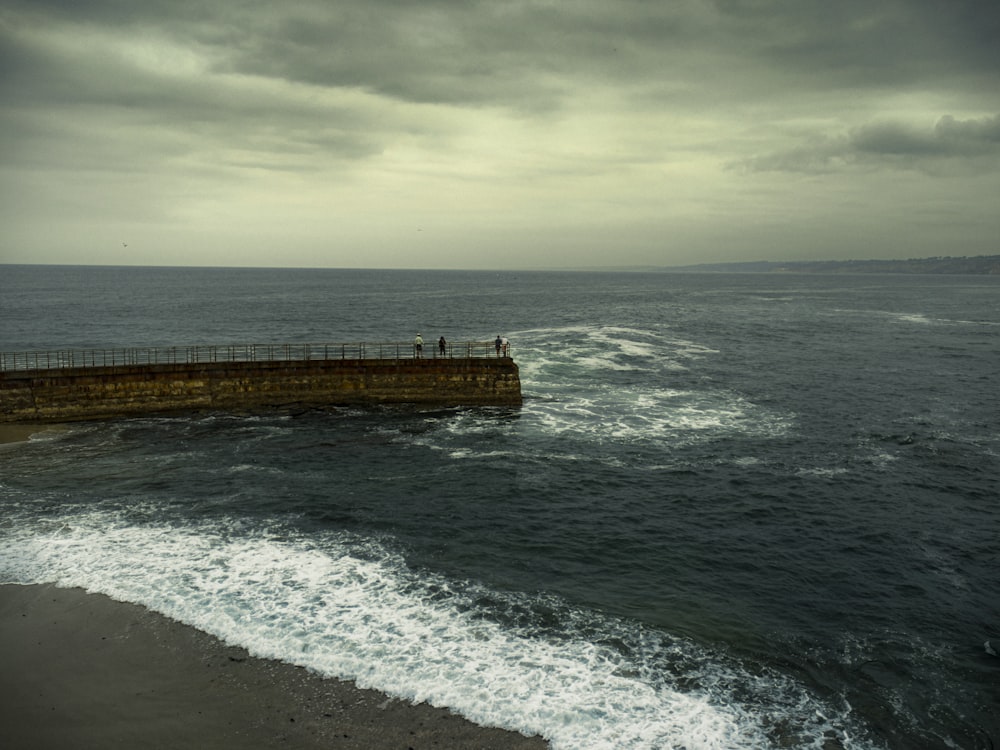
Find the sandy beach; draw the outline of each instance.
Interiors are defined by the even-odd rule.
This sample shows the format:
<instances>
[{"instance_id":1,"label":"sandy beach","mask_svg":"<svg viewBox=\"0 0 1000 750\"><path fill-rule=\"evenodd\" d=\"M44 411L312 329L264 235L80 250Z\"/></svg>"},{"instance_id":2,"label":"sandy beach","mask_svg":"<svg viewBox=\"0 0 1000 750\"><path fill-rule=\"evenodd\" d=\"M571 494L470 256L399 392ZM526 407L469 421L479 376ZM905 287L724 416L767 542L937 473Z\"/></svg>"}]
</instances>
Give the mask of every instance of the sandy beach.
<instances>
[{"instance_id":1,"label":"sandy beach","mask_svg":"<svg viewBox=\"0 0 1000 750\"><path fill-rule=\"evenodd\" d=\"M470 748L504 750L542 750L548 744L540 738L479 726L442 709L408 703L346 682L324 678L285 663L256 658L209 635L138 606L116 602L104 596L50 586L0 585L0 730L0 746L25 750L136 748L221 749L289 748L388 749Z\"/></svg>"}]
</instances>

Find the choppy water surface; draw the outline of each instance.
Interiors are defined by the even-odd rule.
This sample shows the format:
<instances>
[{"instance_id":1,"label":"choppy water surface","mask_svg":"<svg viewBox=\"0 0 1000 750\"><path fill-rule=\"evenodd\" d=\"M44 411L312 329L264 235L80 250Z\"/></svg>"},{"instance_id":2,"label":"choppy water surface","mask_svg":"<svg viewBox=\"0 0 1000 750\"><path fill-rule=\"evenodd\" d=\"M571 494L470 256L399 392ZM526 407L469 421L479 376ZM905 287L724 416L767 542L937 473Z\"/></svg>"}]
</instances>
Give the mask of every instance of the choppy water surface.
<instances>
[{"instance_id":1,"label":"choppy water surface","mask_svg":"<svg viewBox=\"0 0 1000 750\"><path fill-rule=\"evenodd\" d=\"M993 748L1000 739L1000 614L1000 435L996 375L1000 361L1000 281L990 278L317 271L4 267L0 283L0 350L206 343L409 340L419 329L427 340L511 338L526 400L523 409L336 409L252 416L218 414L77 424L0 451L0 580L80 586L151 607L252 650L402 696L447 706L478 722L543 734L554 748Z\"/></svg>"}]
</instances>

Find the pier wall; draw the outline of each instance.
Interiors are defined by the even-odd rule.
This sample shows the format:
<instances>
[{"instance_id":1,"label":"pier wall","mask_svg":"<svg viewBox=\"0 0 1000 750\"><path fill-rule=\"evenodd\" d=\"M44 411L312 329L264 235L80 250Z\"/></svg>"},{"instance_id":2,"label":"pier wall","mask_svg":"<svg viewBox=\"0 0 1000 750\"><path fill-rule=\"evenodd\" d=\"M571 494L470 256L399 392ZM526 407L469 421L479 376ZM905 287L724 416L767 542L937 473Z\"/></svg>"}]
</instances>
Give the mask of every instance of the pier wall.
<instances>
[{"instance_id":1,"label":"pier wall","mask_svg":"<svg viewBox=\"0 0 1000 750\"><path fill-rule=\"evenodd\" d=\"M518 367L511 358L413 359L368 359L152 364L0 372L0 422L61 422L160 413L215 410L245 412L267 408L289 408L368 404L419 404L449 406L518 405L522 404Z\"/></svg>"}]
</instances>

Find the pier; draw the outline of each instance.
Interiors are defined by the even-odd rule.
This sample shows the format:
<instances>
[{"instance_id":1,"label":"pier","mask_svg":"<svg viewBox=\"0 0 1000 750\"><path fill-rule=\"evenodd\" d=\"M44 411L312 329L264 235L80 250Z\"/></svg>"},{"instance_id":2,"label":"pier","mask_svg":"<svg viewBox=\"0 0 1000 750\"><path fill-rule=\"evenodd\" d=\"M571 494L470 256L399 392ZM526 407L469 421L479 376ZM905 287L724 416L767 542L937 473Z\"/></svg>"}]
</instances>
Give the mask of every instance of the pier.
<instances>
[{"instance_id":1,"label":"pier","mask_svg":"<svg viewBox=\"0 0 1000 750\"><path fill-rule=\"evenodd\" d=\"M435 342L427 342L419 353L411 342L256 344L212 346L154 347L14 352L0 352L0 422L41 423L202 411L250 412L272 408L304 408L375 404L412 404L446 406L519 406L522 402L518 368L509 352L497 354L494 342L473 341L447 345L443 353Z\"/></svg>"}]
</instances>

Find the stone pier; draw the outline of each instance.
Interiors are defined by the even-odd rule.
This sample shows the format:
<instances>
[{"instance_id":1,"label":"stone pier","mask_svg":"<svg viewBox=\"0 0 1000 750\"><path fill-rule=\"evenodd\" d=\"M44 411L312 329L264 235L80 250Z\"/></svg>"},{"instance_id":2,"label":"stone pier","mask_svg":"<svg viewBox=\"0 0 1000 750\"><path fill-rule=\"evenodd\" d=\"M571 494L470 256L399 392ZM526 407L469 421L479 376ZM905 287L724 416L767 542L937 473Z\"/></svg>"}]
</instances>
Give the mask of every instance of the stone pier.
<instances>
[{"instance_id":1,"label":"stone pier","mask_svg":"<svg viewBox=\"0 0 1000 750\"><path fill-rule=\"evenodd\" d=\"M0 371L0 422L60 422L154 414L213 410L243 412L273 408L293 408L369 404L416 404L446 406L519 406L522 402L518 367L510 357L478 357L443 358L379 358L155 363L75 366L44 369L16 369Z\"/></svg>"}]
</instances>

